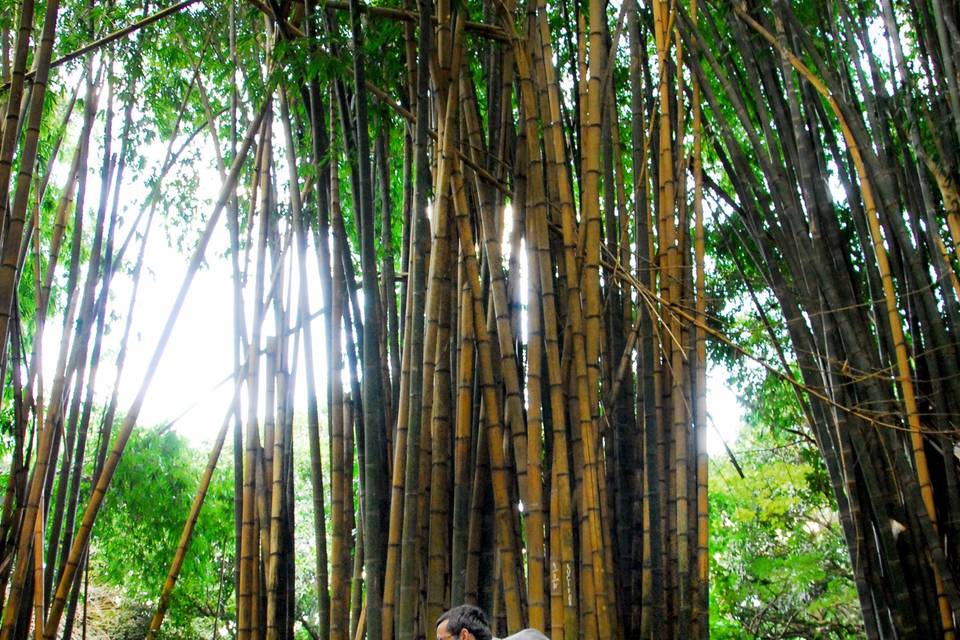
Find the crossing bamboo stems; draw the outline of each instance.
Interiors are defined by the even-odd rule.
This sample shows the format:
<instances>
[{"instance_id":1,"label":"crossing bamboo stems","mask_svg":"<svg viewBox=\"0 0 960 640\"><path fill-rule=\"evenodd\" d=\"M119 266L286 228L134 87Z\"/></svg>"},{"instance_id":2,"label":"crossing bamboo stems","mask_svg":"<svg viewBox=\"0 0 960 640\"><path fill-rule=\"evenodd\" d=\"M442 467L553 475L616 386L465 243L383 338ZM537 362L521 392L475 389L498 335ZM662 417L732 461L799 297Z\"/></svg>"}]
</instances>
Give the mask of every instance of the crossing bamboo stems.
<instances>
[{"instance_id":1,"label":"crossing bamboo stems","mask_svg":"<svg viewBox=\"0 0 960 640\"><path fill-rule=\"evenodd\" d=\"M507 277L503 269L503 258L497 224L489 207L480 206L479 210L481 221L482 244L490 273L492 298L500 358L500 369L505 388L506 415L513 441L521 500L528 505L527 452L527 437L522 397L517 369L517 360L507 287ZM480 135L480 125L475 116L477 112L473 102L475 94L471 87L466 86L467 81L463 79L461 88L466 100L464 108L466 129L471 145L476 148L482 148L482 139Z\"/></svg>"},{"instance_id":2,"label":"crossing bamboo stems","mask_svg":"<svg viewBox=\"0 0 960 640\"><path fill-rule=\"evenodd\" d=\"M182 284L150 361L139 390L126 416L89 501L70 551L65 569L61 577L45 623L44 638L53 638L58 627L73 579L86 548L94 521L102 504L104 496L134 427L148 389L194 276L202 261L217 221L234 189L254 136L259 129L267 107L266 103L253 120L228 174L228 179L221 188L216 204L190 263Z\"/></svg>"},{"instance_id":3,"label":"crossing bamboo stems","mask_svg":"<svg viewBox=\"0 0 960 640\"><path fill-rule=\"evenodd\" d=\"M473 309L480 377L482 389L494 497L497 547L500 555L501 577L508 628L522 628L522 618L519 586L517 582L517 558L514 546L513 524L515 516L509 497L506 469L502 445L504 436L494 379L493 357L480 288L480 276L462 176L460 172L458 159L454 158L451 170L451 179L458 232L473 298Z\"/></svg>"}]
</instances>

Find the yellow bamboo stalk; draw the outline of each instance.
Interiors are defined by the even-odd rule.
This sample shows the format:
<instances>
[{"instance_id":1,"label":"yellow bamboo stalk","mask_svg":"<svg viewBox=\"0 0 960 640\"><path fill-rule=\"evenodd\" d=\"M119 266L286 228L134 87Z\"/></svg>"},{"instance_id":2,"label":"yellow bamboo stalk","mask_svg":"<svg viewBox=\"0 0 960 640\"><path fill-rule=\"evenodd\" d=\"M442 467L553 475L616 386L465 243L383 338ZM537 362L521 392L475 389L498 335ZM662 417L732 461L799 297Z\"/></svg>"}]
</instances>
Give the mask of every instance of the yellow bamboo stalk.
<instances>
[{"instance_id":1,"label":"yellow bamboo stalk","mask_svg":"<svg viewBox=\"0 0 960 640\"><path fill-rule=\"evenodd\" d=\"M445 591L449 566L448 559L450 554L449 527L449 500L448 479L451 417L450 402L451 389L450 348L451 287L448 281L441 303L440 315L441 319L436 346L436 357L435 380L433 386L433 414L430 428L431 448L430 483L423 488L429 491L429 542L427 546L426 602L425 617L422 626L429 629L430 623L438 618L445 609ZM457 266L451 261L451 267Z\"/></svg>"},{"instance_id":2,"label":"yellow bamboo stalk","mask_svg":"<svg viewBox=\"0 0 960 640\"><path fill-rule=\"evenodd\" d=\"M556 296L553 282L552 264L546 229L546 220L541 216L532 219L528 229L529 250L538 254L537 283L542 294L543 329L546 354L552 421L553 447L551 459L550 555L551 635L556 640L564 638L576 638L578 629L576 608L577 590L574 580L574 560L571 491L563 375L560 359L559 340L559 325L556 308Z\"/></svg>"},{"instance_id":3,"label":"yellow bamboo stalk","mask_svg":"<svg viewBox=\"0 0 960 640\"><path fill-rule=\"evenodd\" d=\"M583 140L581 152L581 218L584 223L583 233L585 245L581 290L584 298L584 325L586 388L579 384L578 394L585 394L580 403L589 402L590 416L580 415L580 429L583 442L583 467L584 473L583 510L589 535L584 536L592 556L597 619L599 638L610 638L612 625L607 606L606 577L601 518L601 480L604 476L601 466L597 428L599 413L601 307L599 277L600 227L599 197L600 175L600 141L603 98L602 93L602 82L604 62L603 27L606 18L601 0L590 0L589 5L590 32L589 81L585 112L580 116L583 120Z\"/></svg>"},{"instance_id":4,"label":"yellow bamboo stalk","mask_svg":"<svg viewBox=\"0 0 960 640\"><path fill-rule=\"evenodd\" d=\"M690 342L683 338L687 328L676 314L671 314L671 331L682 343L673 350L672 367L673 371L672 406L673 430L675 441L676 522L678 621L677 634L686 638L690 632L691 613L690 556L689 531L690 527L689 498L690 461L688 432L692 417L689 413L690 404L688 363L689 359L686 347ZM682 169L677 178L674 195L678 218L675 244L671 244L667 249L672 255L670 260L672 268L668 276L671 295L670 300L685 306L685 296L689 294L686 275L689 229L686 204L686 171ZM677 154L681 159L685 157L682 142L685 138L686 126L684 103L685 90L682 73L677 73L676 137L678 142ZM677 69L682 69L683 51L679 32L674 30ZM669 210L671 227L673 223L673 211Z\"/></svg>"},{"instance_id":5,"label":"yellow bamboo stalk","mask_svg":"<svg viewBox=\"0 0 960 640\"><path fill-rule=\"evenodd\" d=\"M457 389L454 448L454 505L452 557L451 573L453 577L452 583L459 582L460 588L451 587L451 598L453 602L465 601L466 567L468 540L468 521L470 473L473 466L470 459L473 410L473 386L475 359L475 339L472 314L472 294L464 272L462 260L458 260L459 267L460 295L458 318L460 324L457 375Z\"/></svg>"}]
</instances>

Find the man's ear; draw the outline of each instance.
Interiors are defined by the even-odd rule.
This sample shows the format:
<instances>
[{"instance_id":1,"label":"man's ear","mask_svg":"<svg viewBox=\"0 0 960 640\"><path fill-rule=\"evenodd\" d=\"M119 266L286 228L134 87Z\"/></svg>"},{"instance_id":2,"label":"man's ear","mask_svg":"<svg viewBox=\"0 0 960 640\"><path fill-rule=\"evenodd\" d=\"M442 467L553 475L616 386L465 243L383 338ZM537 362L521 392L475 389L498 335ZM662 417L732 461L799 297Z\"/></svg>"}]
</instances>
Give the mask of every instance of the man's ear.
<instances>
[{"instance_id":1,"label":"man's ear","mask_svg":"<svg viewBox=\"0 0 960 640\"><path fill-rule=\"evenodd\" d=\"M471 636L471 634L464 626L464 629L463 627L458 635L459 640L470 640Z\"/></svg>"}]
</instances>

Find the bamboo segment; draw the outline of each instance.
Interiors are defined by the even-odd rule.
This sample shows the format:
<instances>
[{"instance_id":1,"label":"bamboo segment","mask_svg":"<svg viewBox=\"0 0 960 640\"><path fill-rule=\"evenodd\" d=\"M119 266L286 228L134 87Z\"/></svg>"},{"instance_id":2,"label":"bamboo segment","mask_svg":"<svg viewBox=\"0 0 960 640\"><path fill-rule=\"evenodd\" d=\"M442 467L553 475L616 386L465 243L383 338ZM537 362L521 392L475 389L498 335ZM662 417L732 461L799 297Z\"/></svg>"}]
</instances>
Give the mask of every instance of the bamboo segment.
<instances>
[{"instance_id":1,"label":"bamboo segment","mask_svg":"<svg viewBox=\"0 0 960 640\"><path fill-rule=\"evenodd\" d=\"M331 588L331 639L343 639L349 637L349 618L348 577L352 568L349 561L350 546L348 539L347 512L353 513L352 487L346 481L346 466L352 467L352 450L346 447L352 427L346 406L341 376L343 365L341 342L343 291L345 287L340 258L340 242L333 242L333 283L331 299L331 337L329 343L334 346L330 358L331 413L331 474L332 554L333 564ZM331 177L331 208L335 222L340 220L339 183L335 170ZM333 165L338 168L338 158L334 157ZM403 444L398 437L395 446L399 447Z\"/></svg>"}]
</instances>

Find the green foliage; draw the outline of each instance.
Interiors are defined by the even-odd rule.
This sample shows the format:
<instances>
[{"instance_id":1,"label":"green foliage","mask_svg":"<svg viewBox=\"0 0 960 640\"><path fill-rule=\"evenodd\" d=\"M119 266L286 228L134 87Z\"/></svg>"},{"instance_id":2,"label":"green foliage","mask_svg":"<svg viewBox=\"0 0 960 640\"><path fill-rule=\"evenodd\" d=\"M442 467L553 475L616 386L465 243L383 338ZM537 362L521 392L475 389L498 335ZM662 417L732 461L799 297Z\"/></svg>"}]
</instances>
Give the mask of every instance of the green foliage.
<instances>
[{"instance_id":1,"label":"green foliage","mask_svg":"<svg viewBox=\"0 0 960 640\"><path fill-rule=\"evenodd\" d=\"M788 386L771 376L761 381L758 393L750 392L753 406L739 444L738 458L746 477L741 478L727 459L719 459L712 462L710 491L711 563L710 620L712 638L800 638L833 639L863 637L860 612L845 543L823 466L813 445L801 435L795 401Z\"/></svg>"},{"instance_id":2,"label":"green foliage","mask_svg":"<svg viewBox=\"0 0 960 640\"><path fill-rule=\"evenodd\" d=\"M94 530L91 558L91 584L119 595L118 607L134 637L142 638L155 608L201 476L207 462L208 452L191 446L185 438L170 430L154 429L135 432L126 449ZM211 637L214 624L230 633L235 629L234 592L235 541L233 503L232 451L227 445L221 454L219 467L212 481L162 628L161 638ZM313 510L309 455L295 457L296 606L301 617L315 625L317 612ZM307 429L298 416L294 426L294 450L307 450ZM89 485L85 483L83 501L89 496ZM327 446L321 447L326 465ZM298 626L298 638L307 633ZM219 624L215 622L215 613L220 612ZM328 482L326 500L330 500Z\"/></svg>"},{"instance_id":3,"label":"green foliage","mask_svg":"<svg viewBox=\"0 0 960 640\"><path fill-rule=\"evenodd\" d=\"M134 603L146 604L147 622L155 607L206 462L206 454L190 448L184 438L172 431L149 430L136 432L129 442L94 530L91 555L91 581L119 589L128 605ZM234 547L232 474L221 468L214 476L164 623L165 638L208 636L214 625L214 615L222 606L224 615L232 616Z\"/></svg>"}]
</instances>

